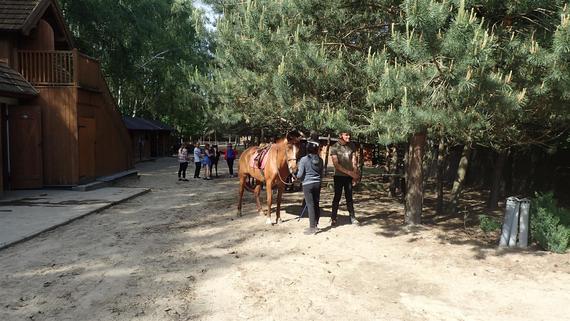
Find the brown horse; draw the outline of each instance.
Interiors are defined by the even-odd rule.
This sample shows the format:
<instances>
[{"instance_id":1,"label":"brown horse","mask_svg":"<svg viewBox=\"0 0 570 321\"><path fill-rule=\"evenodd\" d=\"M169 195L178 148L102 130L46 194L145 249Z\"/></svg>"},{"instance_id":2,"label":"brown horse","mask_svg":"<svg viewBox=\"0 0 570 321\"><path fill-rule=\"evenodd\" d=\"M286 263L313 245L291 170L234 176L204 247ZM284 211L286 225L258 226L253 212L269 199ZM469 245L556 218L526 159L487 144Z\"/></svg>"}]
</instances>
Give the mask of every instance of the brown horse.
<instances>
[{"instance_id":1,"label":"brown horse","mask_svg":"<svg viewBox=\"0 0 570 321\"><path fill-rule=\"evenodd\" d=\"M299 142L298 137L290 136L287 138L283 138L272 144L266 156L267 158L264 170L251 166L253 159L260 147L254 146L249 148L243 152L239 160L239 176L240 182L237 215L241 217L242 201L245 188L253 192L256 199L258 212L263 215L260 199L261 186L265 182L267 194L267 210L265 214L267 216L266 223L272 225L271 216L271 210L273 198L272 190L275 186L277 189L276 219L275 224L280 223L280 207L283 193L288 175L296 173L297 169L297 158L299 150ZM254 188L248 184L248 177L254 178L256 182L256 186Z\"/></svg>"}]
</instances>

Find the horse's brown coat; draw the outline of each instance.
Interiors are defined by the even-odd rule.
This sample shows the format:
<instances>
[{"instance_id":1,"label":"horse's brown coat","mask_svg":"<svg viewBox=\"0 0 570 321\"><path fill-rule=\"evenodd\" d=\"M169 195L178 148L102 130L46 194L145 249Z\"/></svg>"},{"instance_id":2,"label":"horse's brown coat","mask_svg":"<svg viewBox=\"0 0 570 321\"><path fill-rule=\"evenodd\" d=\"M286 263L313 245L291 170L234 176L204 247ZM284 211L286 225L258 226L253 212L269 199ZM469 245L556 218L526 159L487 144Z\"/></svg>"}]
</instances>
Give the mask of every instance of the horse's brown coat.
<instances>
[{"instance_id":1,"label":"horse's brown coat","mask_svg":"<svg viewBox=\"0 0 570 321\"><path fill-rule=\"evenodd\" d=\"M265 214L267 217L267 224L271 223L271 209L273 198L272 190L275 186L278 191L277 195L276 214L276 223L280 222L280 207L285 186L285 181L290 173L295 173L297 170L297 159L299 148L299 143L297 139L293 138L287 139L285 138L273 144L268 152L268 158L264 169L251 167L251 160L256 154L258 147L254 146L249 148L243 152L239 160L239 177L240 181L237 214L241 216L243 194L249 177L256 179L256 185L253 191L256 199L257 209L260 214L263 214L260 199L261 186L265 182L267 195L267 210Z\"/></svg>"}]
</instances>

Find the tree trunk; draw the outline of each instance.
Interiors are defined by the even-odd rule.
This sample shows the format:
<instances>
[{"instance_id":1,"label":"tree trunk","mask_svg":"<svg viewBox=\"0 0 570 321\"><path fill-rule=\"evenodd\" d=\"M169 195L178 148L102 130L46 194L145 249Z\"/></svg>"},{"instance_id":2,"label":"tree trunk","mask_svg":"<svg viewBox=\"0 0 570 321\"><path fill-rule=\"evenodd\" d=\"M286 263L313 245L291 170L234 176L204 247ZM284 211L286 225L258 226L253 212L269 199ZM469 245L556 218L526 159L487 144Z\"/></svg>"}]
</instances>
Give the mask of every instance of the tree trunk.
<instances>
[{"instance_id":1,"label":"tree trunk","mask_svg":"<svg viewBox=\"0 0 570 321\"><path fill-rule=\"evenodd\" d=\"M469 159L471 154L471 148L469 144L466 144L463 149L462 155L460 159L458 168L457 172L457 176L454 182L450 197L450 209L449 207L451 213L456 213L459 202L464 185L465 179L467 172L469 163Z\"/></svg>"},{"instance_id":2,"label":"tree trunk","mask_svg":"<svg viewBox=\"0 0 570 321\"><path fill-rule=\"evenodd\" d=\"M325 151L324 167L324 171L323 176L326 176L327 174L327 169L329 157L329 152L330 150L331 138L329 133L327 140L327 145Z\"/></svg>"},{"instance_id":3,"label":"tree trunk","mask_svg":"<svg viewBox=\"0 0 570 321\"><path fill-rule=\"evenodd\" d=\"M437 197L436 214L442 214L444 210L444 186L443 181L445 160L445 156L446 150L445 145L443 137L439 143L438 147L437 168L437 176L436 181Z\"/></svg>"},{"instance_id":4,"label":"tree trunk","mask_svg":"<svg viewBox=\"0 0 570 321\"><path fill-rule=\"evenodd\" d=\"M488 202L487 204L487 208L493 210L497 208L498 206L499 193L503 175L503 170L506 158L508 154L508 149L501 149L498 153L497 160L495 164L492 183Z\"/></svg>"},{"instance_id":5,"label":"tree trunk","mask_svg":"<svg viewBox=\"0 0 570 321\"><path fill-rule=\"evenodd\" d=\"M397 170L398 164L398 158L397 147L393 144L392 147L389 147L389 153L387 156L389 175L389 197L396 197L396 191L397 183L400 178L396 176L398 172Z\"/></svg>"},{"instance_id":6,"label":"tree trunk","mask_svg":"<svg viewBox=\"0 0 570 321\"><path fill-rule=\"evenodd\" d=\"M407 183L407 191L405 199L405 224L410 225L421 224L421 219L423 200L423 168L422 163L424 148L426 141L426 132L417 133L411 138L408 151L407 174L406 185Z\"/></svg>"}]
</instances>

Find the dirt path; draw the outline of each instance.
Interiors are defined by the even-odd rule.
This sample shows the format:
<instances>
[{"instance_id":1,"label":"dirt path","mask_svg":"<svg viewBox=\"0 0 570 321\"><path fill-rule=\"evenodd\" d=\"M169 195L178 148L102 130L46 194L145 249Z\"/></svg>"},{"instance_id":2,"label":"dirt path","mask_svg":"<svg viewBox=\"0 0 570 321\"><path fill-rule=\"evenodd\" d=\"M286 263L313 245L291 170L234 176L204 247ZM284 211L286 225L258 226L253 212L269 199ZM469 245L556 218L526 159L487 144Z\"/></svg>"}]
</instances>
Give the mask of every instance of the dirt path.
<instances>
[{"instance_id":1,"label":"dirt path","mask_svg":"<svg viewBox=\"0 0 570 321\"><path fill-rule=\"evenodd\" d=\"M177 182L175 159L161 159L154 163L140 164L141 179L126 182L122 185L153 188L151 193L85 218L0 252L0 320L334 320L569 320L570 309L570 254L561 255L531 251L498 251L475 240L454 237L453 232L437 227L427 227L410 231L393 222L401 221L402 205L386 197L384 193L360 193L356 195L357 211L363 226L341 225L311 237L301 233L308 225L307 218L298 223L295 218L300 209L301 193L285 194L284 223L279 226L266 226L263 219L255 214L251 195L246 200L243 218L234 218L237 179L222 178L210 181L192 179L188 182ZM322 202L325 216L329 216L331 193L325 190ZM321 224L327 226L328 217L324 217Z\"/></svg>"}]
</instances>

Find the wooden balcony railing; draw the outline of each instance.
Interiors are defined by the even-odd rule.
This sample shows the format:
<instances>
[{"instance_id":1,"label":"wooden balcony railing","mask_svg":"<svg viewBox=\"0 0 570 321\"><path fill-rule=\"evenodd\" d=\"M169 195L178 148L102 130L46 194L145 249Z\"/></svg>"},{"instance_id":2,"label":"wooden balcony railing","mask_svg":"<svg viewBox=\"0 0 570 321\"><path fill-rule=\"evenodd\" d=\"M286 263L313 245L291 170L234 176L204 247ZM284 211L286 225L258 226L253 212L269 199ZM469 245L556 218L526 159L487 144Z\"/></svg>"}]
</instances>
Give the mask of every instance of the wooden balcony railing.
<instances>
[{"instance_id":1,"label":"wooden balcony railing","mask_svg":"<svg viewBox=\"0 0 570 321\"><path fill-rule=\"evenodd\" d=\"M40 51L22 50L18 52L18 67L19 71L28 81L34 85L44 85L65 86L74 85L76 82L77 66L76 51Z\"/></svg>"},{"instance_id":2,"label":"wooden balcony railing","mask_svg":"<svg viewBox=\"0 0 570 321\"><path fill-rule=\"evenodd\" d=\"M18 51L18 70L31 84L39 86L76 86L92 90L104 90L99 87L106 87L101 70L100 62L96 59L81 53L74 49L70 51Z\"/></svg>"}]
</instances>

